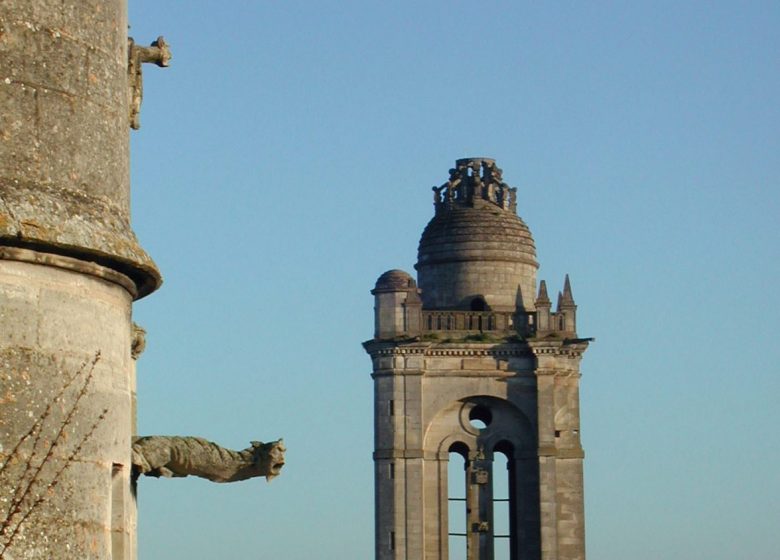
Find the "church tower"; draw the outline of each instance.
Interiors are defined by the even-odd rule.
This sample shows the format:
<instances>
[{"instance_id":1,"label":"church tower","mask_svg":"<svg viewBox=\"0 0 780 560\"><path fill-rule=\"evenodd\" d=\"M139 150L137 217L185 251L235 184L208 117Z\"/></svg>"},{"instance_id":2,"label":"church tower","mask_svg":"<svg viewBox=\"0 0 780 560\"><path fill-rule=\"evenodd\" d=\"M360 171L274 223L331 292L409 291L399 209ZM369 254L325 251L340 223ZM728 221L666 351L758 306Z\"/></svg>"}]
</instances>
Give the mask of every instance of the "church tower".
<instances>
[{"instance_id":1,"label":"church tower","mask_svg":"<svg viewBox=\"0 0 780 560\"><path fill-rule=\"evenodd\" d=\"M507 185L493 159L471 158L458 160L447 182L434 189L435 214L421 236L416 267L417 281L405 271L391 270L380 276L372 292L375 298L375 334L364 346L373 361L375 421L376 560L444 560L464 557L470 560L584 560L583 464L579 419L579 363L590 339L577 338L576 309L568 276L553 312L544 280L536 287L537 264L534 242L529 229L516 213L516 189Z\"/></svg>"}]
</instances>

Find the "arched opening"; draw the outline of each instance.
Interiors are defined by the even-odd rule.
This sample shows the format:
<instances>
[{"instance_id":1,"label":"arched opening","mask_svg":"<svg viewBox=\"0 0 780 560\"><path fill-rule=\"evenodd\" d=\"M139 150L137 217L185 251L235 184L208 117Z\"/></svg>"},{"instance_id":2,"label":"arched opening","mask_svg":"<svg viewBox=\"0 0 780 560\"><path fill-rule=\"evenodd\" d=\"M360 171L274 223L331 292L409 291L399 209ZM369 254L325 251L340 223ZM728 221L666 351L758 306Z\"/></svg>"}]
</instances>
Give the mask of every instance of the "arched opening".
<instances>
[{"instance_id":1,"label":"arched opening","mask_svg":"<svg viewBox=\"0 0 780 560\"><path fill-rule=\"evenodd\" d=\"M447 477L448 489L448 560L467 560L467 512L465 471L467 466L468 448L464 443L456 442L450 446Z\"/></svg>"},{"instance_id":2,"label":"arched opening","mask_svg":"<svg viewBox=\"0 0 780 560\"><path fill-rule=\"evenodd\" d=\"M539 517L540 507L538 461L533 459L537 444L536 434L532 423L516 404L505 399L485 394L473 394L441 408L432 421L424 442L425 449L436 449L440 485L426 487L426 497L439 504L439 521L430 525L431 539L447 550L444 559L465 560L470 557L493 560L516 560L541 557Z\"/></svg>"},{"instance_id":3,"label":"arched opening","mask_svg":"<svg viewBox=\"0 0 780 560\"><path fill-rule=\"evenodd\" d=\"M487 306L486 302L484 298L479 296L472 299L470 305L470 311L487 311Z\"/></svg>"},{"instance_id":4,"label":"arched opening","mask_svg":"<svg viewBox=\"0 0 780 560\"><path fill-rule=\"evenodd\" d=\"M493 473L493 515L494 531L493 536L494 560L513 560L518 559L515 530L515 503L516 495L514 485L514 449L511 443L502 440L494 447Z\"/></svg>"}]
</instances>

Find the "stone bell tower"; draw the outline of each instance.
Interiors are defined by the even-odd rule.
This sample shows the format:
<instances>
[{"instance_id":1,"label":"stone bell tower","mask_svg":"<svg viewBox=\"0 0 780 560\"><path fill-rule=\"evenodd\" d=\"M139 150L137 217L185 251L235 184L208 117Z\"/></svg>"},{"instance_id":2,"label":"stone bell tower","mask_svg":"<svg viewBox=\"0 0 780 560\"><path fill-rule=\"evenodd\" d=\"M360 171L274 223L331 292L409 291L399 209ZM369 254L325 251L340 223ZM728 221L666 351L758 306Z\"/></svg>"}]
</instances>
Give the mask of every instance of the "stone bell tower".
<instances>
[{"instance_id":1,"label":"stone bell tower","mask_svg":"<svg viewBox=\"0 0 780 560\"><path fill-rule=\"evenodd\" d=\"M579 431L579 363L590 339L577 338L576 309L568 276L558 299L557 311L553 311L544 280L536 287L537 264L533 239L527 226L516 214L516 190L505 183L500 170L490 158L458 159L448 181L434 190L435 213L420 239L417 264L418 282L406 272L392 269L380 276L372 293L375 298L375 335L363 345L373 361L375 431L376 560L443 560L466 557L470 560L584 560L584 540L582 452Z\"/></svg>"}]
</instances>

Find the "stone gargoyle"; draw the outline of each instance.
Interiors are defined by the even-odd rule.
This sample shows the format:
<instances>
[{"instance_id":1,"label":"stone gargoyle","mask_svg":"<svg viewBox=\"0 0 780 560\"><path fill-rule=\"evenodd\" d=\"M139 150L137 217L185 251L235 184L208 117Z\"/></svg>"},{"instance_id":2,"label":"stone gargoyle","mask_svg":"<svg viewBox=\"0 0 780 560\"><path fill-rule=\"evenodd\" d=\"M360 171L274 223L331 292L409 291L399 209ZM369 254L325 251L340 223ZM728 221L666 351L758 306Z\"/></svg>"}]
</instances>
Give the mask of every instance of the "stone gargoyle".
<instances>
[{"instance_id":1,"label":"stone gargoyle","mask_svg":"<svg viewBox=\"0 0 780 560\"><path fill-rule=\"evenodd\" d=\"M132 456L133 474L135 478L142 475L157 477L184 477L191 475L217 482L231 482L264 476L268 481L279 475L284 463L284 454L286 450L281 439L269 443L251 442L251 446L241 451L227 449L205 439L197 437L163 436L147 436L134 439L132 446Z\"/></svg>"}]
</instances>

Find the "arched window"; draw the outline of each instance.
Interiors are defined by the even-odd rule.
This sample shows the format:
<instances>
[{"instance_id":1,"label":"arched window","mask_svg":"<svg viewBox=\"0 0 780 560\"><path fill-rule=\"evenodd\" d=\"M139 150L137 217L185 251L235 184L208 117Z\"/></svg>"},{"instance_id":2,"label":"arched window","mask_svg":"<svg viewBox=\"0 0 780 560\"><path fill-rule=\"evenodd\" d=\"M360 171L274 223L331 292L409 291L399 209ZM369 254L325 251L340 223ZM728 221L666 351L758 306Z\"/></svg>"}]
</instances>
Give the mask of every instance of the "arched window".
<instances>
[{"instance_id":1,"label":"arched window","mask_svg":"<svg viewBox=\"0 0 780 560\"><path fill-rule=\"evenodd\" d=\"M465 472L468 454L468 448L464 443L456 442L449 448L448 477L448 542L449 560L467 560L467 512Z\"/></svg>"},{"instance_id":2,"label":"arched window","mask_svg":"<svg viewBox=\"0 0 780 560\"><path fill-rule=\"evenodd\" d=\"M470 307L471 311L486 311L487 307L486 301L483 297L479 296L471 299Z\"/></svg>"},{"instance_id":3,"label":"arched window","mask_svg":"<svg viewBox=\"0 0 780 560\"><path fill-rule=\"evenodd\" d=\"M493 467L493 518L494 560L513 560L517 558L516 547L516 537L514 529L515 495L513 478L514 470L514 448L509 442L503 441L496 445L494 450Z\"/></svg>"}]
</instances>

